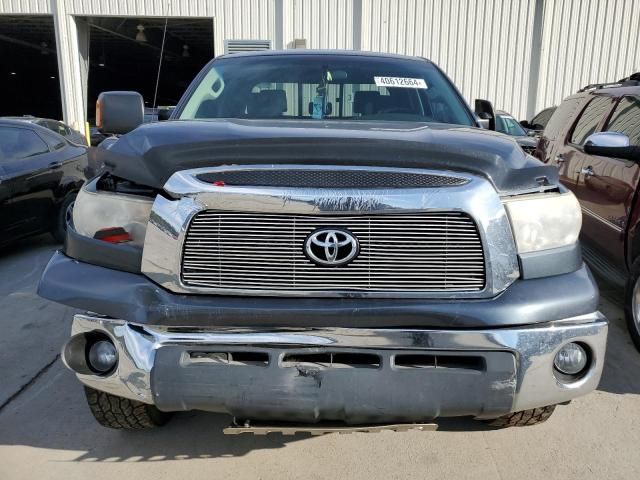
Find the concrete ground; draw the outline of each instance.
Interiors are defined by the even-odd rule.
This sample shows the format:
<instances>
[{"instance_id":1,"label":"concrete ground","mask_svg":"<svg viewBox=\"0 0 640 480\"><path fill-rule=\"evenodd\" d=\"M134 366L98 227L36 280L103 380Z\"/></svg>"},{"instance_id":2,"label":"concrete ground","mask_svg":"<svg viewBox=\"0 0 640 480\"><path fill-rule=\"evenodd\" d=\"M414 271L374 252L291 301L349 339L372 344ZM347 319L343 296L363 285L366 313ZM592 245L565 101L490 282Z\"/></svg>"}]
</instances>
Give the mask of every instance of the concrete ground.
<instances>
[{"instance_id":1,"label":"concrete ground","mask_svg":"<svg viewBox=\"0 0 640 480\"><path fill-rule=\"evenodd\" d=\"M163 429L135 434L100 428L88 412L79 383L62 365L56 354L69 332L71 310L39 299L35 293L38 277L56 246L44 235L0 252L0 480L27 479L155 479L244 478L277 479L303 478L366 479L380 478L495 479L631 479L640 476L640 355L633 349L623 324L619 289L605 287L601 308L611 321L607 360L602 383L594 393L558 409L547 423L533 427L492 431L469 419L442 420L438 432L423 432L284 437L280 435L225 437L220 431L230 420L224 416L195 412L179 414Z\"/></svg>"}]
</instances>

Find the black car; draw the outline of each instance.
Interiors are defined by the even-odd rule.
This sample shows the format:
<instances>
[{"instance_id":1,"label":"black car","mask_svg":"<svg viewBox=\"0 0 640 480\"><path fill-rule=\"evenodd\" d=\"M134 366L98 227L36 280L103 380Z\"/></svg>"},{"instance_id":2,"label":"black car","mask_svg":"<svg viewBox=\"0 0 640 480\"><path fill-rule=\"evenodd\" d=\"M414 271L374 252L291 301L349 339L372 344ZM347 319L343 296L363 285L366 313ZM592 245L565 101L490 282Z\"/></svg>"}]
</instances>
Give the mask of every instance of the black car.
<instances>
[{"instance_id":1,"label":"black car","mask_svg":"<svg viewBox=\"0 0 640 480\"><path fill-rule=\"evenodd\" d=\"M516 141L526 153L533 154L536 148L537 143L537 139L529 135L527 131L509 114L506 112L498 110L496 113L496 131L509 135L515 138Z\"/></svg>"},{"instance_id":2,"label":"black car","mask_svg":"<svg viewBox=\"0 0 640 480\"><path fill-rule=\"evenodd\" d=\"M8 120L17 120L36 124L46 128L64 137L72 143L80 145L88 145L85 136L80 132L73 129L61 121L52 119L36 117L30 115L26 115L21 117L3 117Z\"/></svg>"},{"instance_id":3,"label":"black car","mask_svg":"<svg viewBox=\"0 0 640 480\"><path fill-rule=\"evenodd\" d=\"M84 182L87 173L87 148L70 142L62 136L34 123L20 120L0 119L0 219L0 246L29 235L50 232L60 241L64 239L67 218L70 214L76 194Z\"/></svg>"}]
</instances>

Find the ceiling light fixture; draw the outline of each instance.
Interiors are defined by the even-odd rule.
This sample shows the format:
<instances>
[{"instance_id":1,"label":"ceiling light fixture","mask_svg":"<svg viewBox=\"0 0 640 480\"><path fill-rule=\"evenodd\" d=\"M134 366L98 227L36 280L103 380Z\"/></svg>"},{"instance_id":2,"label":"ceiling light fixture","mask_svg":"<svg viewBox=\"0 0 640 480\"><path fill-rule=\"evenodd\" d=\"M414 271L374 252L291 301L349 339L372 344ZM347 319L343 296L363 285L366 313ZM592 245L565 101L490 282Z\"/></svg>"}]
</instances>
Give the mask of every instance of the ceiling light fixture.
<instances>
[{"instance_id":1,"label":"ceiling light fixture","mask_svg":"<svg viewBox=\"0 0 640 480\"><path fill-rule=\"evenodd\" d=\"M137 27L138 33L137 33L135 38L136 42L142 43L146 43L147 42L147 38L145 32L144 34L145 27L141 24L140 23Z\"/></svg>"}]
</instances>

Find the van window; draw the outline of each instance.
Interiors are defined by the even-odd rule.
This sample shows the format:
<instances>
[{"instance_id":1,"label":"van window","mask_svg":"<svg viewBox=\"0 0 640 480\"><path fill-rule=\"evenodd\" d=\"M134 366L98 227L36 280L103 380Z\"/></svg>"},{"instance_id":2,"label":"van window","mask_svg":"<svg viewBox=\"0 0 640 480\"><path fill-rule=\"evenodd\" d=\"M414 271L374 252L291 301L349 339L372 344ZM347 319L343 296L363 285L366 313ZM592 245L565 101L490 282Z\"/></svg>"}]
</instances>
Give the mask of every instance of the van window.
<instances>
[{"instance_id":1,"label":"van window","mask_svg":"<svg viewBox=\"0 0 640 480\"><path fill-rule=\"evenodd\" d=\"M623 133L629 137L630 144L635 145L640 145L640 98L636 97L623 97L620 101L613 114L607 128L608 131Z\"/></svg>"},{"instance_id":2,"label":"van window","mask_svg":"<svg viewBox=\"0 0 640 480\"><path fill-rule=\"evenodd\" d=\"M587 106L578 120L571 136L570 143L577 145L583 145L585 141L591 134L595 132L603 117L609 111L612 101L611 97L595 97Z\"/></svg>"}]
</instances>

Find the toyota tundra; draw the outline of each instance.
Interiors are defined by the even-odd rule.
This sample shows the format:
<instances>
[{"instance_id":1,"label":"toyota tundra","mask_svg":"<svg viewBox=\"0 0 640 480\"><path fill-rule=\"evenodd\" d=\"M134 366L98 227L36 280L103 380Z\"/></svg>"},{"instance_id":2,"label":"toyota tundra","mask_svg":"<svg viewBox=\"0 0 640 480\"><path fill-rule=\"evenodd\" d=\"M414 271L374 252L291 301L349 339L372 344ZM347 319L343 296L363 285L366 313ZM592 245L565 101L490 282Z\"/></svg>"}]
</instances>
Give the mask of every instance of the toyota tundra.
<instances>
[{"instance_id":1,"label":"toyota tundra","mask_svg":"<svg viewBox=\"0 0 640 480\"><path fill-rule=\"evenodd\" d=\"M100 129L120 137L97 153L104 171L86 183L77 196L64 247L49 262L39 286L40 296L80 309L61 357L83 384L88 404L98 423L113 428L138 429L162 425L173 411L200 410L230 414L240 427L287 425L302 429L337 424L347 428L428 425L439 417L470 416L496 426L529 425L546 420L557 406L595 390L603 368L608 322L598 310L598 290L580 252L581 210L573 194L559 183L557 169L527 155L512 138L495 132L495 116L488 101L477 101L474 113L444 73L426 59L374 53L300 50L236 54L214 58L191 84L168 121L142 125L143 101L135 92L103 92L97 103Z\"/></svg>"}]
</instances>

